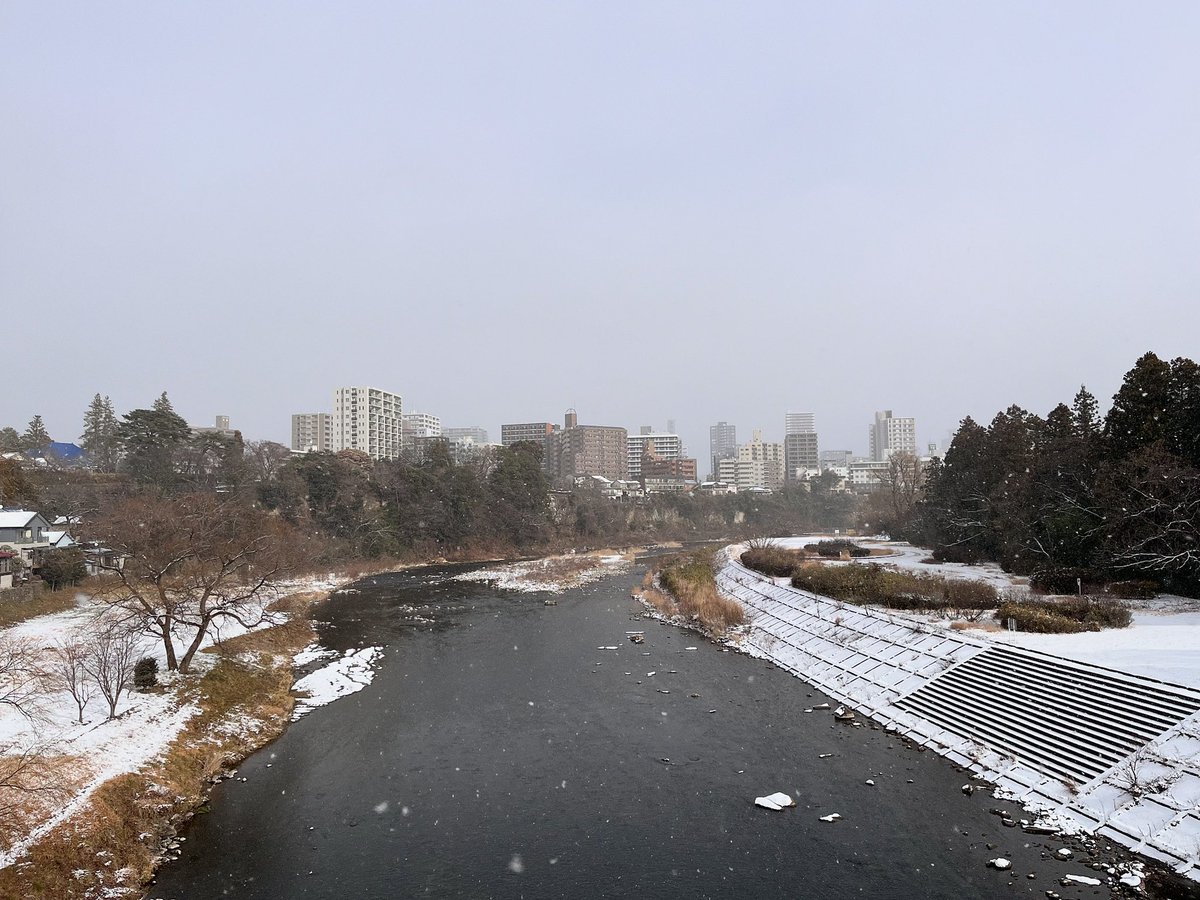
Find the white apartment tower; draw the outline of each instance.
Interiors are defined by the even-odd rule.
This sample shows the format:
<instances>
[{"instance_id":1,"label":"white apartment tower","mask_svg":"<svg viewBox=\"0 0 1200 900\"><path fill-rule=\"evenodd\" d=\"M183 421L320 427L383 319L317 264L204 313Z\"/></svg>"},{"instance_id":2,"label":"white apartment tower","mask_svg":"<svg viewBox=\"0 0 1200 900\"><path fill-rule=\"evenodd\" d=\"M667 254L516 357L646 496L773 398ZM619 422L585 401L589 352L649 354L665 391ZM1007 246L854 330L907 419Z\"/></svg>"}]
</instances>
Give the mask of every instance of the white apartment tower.
<instances>
[{"instance_id":1,"label":"white apartment tower","mask_svg":"<svg viewBox=\"0 0 1200 900\"><path fill-rule=\"evenodd\" d=\"M874 461L883 461L895 453L908 453L915 456L917 451L915 419L911 417L894 417L891 410L876 411L874 421L869 427L870 458Z\"/></svg>"},{"instance_id":2,"label":"white apartment tower","mask_svg":"<svg viewBox=\"0 0 1200 900\"><path fill-rule=\"evenodd\" d=\"M394 459L400 456L403 436L402 399L400 395L369 387L343 387L334 390L333 435L333 450L355 449L363 451L374 459Z\"/></svg>"}]
</instances>

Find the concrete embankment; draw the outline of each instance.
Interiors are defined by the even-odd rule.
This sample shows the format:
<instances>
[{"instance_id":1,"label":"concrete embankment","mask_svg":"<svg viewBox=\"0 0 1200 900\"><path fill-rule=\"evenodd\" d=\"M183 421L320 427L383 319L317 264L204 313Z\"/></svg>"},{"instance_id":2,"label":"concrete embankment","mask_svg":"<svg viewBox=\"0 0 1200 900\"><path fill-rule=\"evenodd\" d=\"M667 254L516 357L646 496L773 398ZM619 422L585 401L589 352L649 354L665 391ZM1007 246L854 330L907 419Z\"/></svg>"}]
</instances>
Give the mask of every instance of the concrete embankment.
<instances>
[{"instance_id":1,"label":"concrete embankment","mask_svg":"<svg viewBox=\"0 0 1200 900\"><path fill-rule=\"evenodd\" d=\"M1200 691L957 633L907 616L836 602L779 583L739 564L735 547L722 552L717 579L719 589L743 603L752 627L742 646L750 653L772 661L900 734L945 756L994 784L1005 794L1043 813L1043 823L1106 836L1200 882Z\"/></svg>"}]
</instances>

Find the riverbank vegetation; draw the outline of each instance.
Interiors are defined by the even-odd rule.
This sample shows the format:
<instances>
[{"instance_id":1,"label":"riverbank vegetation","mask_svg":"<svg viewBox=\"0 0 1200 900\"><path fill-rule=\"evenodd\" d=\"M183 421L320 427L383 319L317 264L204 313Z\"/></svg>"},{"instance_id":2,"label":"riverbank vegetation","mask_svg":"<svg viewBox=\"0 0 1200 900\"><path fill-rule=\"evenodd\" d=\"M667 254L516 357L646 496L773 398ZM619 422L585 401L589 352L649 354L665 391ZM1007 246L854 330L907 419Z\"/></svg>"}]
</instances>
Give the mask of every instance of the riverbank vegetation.
<instances>
[{"instance_id":1,"label":"riverbank vegetation","mask_svg":"<svg viewBox=\"0 0 1200 900\"><path fill-rule=\"evenodd\" d=\"M733 628L745 623L745 613L740 604L720 593L715 582L714 567L714 551L701 550L669 558L648 573L643 584L643 598L667 618L680 618L715 636L724 636ZM655 587L655 580L662 589Z\"/></svg>"},{"instance_id":2,"label":"riverbank vegetation","mask_svg":"<svg viewBox=\"0 0 1200 900\"><path fill-rule=\"evenodd\" d=\"M878 606L889 609L936 614L954 619L977 621L989 613L1002 624L1012 621L1017 630L1047 633L1063 633L1128 627L1133 619L1128 605L1110 597L1083 596L1054 598L1035 598L1023 591L998 592L991 584L978 580L907 571L878 564L826 564L805 559L792 550L769 545L753 547L742 554L741 563L772 577L789 577L794 587L825 597L854 604Z\"/></svg>"},{"instance_id":3,"label":"riverbank vegetation","mask_svg":"<svg viewBox=\"0 0 1200 900\"><path fill-rule=\"evenodd\" d=\"M963 562L998 561L1007 571L1034 576L1034 584L1102 585L1114 582L1147 582L1162 590L1200 597L1200 417L1200 366L1188 358L1165 361L1147 352L1126 375L1106 415L1101 415L1096 399L1082 387L1070 405L1060 403L1044 418L1012 405L985 426L965 417L942 461L929 466L923 495L909 520L889 523L892 534L935 549L938 559Z\"/></svg>"}]
</instances>

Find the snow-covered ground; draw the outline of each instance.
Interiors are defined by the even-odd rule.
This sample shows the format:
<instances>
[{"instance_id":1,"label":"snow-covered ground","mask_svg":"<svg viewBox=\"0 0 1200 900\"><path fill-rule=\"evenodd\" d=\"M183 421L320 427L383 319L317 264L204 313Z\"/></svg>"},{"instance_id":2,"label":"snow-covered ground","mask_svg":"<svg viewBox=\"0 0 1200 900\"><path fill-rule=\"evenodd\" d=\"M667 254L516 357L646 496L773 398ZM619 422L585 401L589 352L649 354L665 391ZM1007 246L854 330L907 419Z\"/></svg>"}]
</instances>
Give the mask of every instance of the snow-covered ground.
<instances>
[{"instance_id":1,"label":"snow-covered ground","mask_svg":"<svg viewBox=\"0 0 1200 900\"><path fill-rule=\"evenodd\" d=\"M456 580L494 583L499 588L519 592L549 592L558 593L629 569L630 555L614 553L592 553L588 554L569 554L513 563L494 565L455 576Z\"/></svg>"},{"instance_id":2,"label":"snow-covered ground","mask_svg":"<svg viewBox=\"0 0 1200 900\"><path fill-rule=\"evenodd\" d=\"M36 744L53 757L64 757L70 786L68 798L33 824L25 837L0 852L0 867L9 865L35 841L84 806L91 793L105 781L120 774L136 771L163 753L198 710L180 700L174 687L187 677L166 673L164 648L161 641L147 635L139 644L137 658L148 656L159 660L159 680L168 688L162 692L121 694L115 719L107 720L108 706L97 691L84 709L84 723L79 725L77 705L67 690L45 689L38 698L32 719L0 703L0 748L21 749ZM27 642L37 649L41 664L49 668L56 647L94 625L105 615L108 607L81 593L73 609L32 619L0 631L1 639ZM294 593L330 590L349 579L332 575L293 579L280 585L268 600ZM247 629L234 622L227 622L204 642L204 646L245 633ZM198 653L193 662L193 672L204 672L213 662L212 654ZM177 647L191 635L180 633ZM284 616L274 615L273 622L281 622Z\"/></svg>"},{"instance_id":3,"label":"snow-covered ground","mask_svg":"<svg viewBox=\"0 0 1200 900\"><path fill-rule=\"evenodd\" d=\"M1000 631L983 627L994 623L986 619L970 625L963 633L986 640L996 640L1088 663L1117 669L1150 678L1200 688L1200 603L1186 598L1164 596L1151 601L1130 601L1134 608L1133 623L1128 628L1070 634L1040 634ZM886 554L852 562L872 562L887 566L957 578L985 581L998 590L1027 588L1029 579L1009 574L992 563L974 565L928 562L930 551L907 543L875 538L854 538L857 544ZM778 540L781 545L795 548L824 539L832 539L832 535L808 535ZM908 616L931 626L948 628L948 620L925 616Z\"/></svg>"}]
</instances>

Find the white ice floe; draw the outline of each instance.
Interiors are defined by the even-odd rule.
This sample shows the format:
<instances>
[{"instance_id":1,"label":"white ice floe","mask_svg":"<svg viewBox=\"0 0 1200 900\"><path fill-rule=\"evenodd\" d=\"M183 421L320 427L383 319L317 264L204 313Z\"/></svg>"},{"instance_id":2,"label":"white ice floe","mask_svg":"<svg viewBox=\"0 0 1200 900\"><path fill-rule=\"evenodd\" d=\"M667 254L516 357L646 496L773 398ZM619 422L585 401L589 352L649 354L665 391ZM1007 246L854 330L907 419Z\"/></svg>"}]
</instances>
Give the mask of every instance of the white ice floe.
<instances>
[{"instance_id":1,"label":"white ice floe","mask_svg":"<svg viewBox=\"0 0 1200 900\"><path fill-rule=\"evenodd\" d=\"M1093 877L1069 874L1062 877L1062 882L1066 884L1070 883L1091 886L1098 886L1102 884L1101 880Z\"/></svg>"},{"instance_id":2,"label":"white ice floe","mask_svg":"<svg viewBox=\"0 0 1200 900\"><path fill-rule=\"evenodd\" d=\"M754 803L757 806L777 811L796 805L794 800L787 794L781 792L777 792L766 796L755 798Z\"/></svg>"},{"instance_id":3,"label":"white ice floe","mask_svg":"<svg viewBox=\"0 0 1200 900\"><path fill-rule=\"evenodd\" d=\"M820 821L830 823L835 822L842 818L840 814L836 813L831 813L831 814L824 816L819 817Z\"/></svg>"},{"instance_id":4,"label":"white ice floe","mask_svg":"<svg viewBox=\"0 0 1200 900\"><path fill-rule=\"evenodd\" d=\"M323 667L303 677L293 685L293 691L305 695L298 700L292 715L293 722L317 707L323 706L341 697L358 692L370 684L374 677L374 665L383 653L380 647L366 647L356 650L349 650Z\"/></svg>"}]
</instances>

